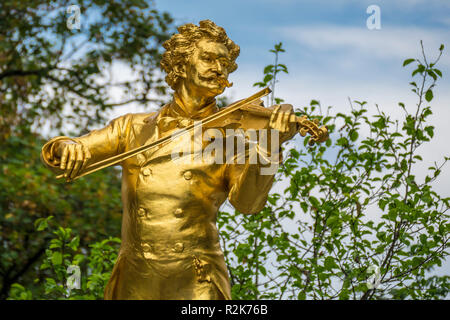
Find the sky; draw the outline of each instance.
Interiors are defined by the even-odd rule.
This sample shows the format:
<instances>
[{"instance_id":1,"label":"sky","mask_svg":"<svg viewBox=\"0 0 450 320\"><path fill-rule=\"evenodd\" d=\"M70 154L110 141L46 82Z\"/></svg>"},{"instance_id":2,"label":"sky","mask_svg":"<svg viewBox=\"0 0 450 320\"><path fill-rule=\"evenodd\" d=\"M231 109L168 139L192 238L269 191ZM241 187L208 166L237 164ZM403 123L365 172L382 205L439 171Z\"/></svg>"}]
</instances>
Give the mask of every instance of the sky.
<instances>
[{"instance_id":1,"label":"sky","mask_svg":"<svg viewBox=\"0 0 450 320\"><path fill-rule=\"evenodd\" d=\"M445 120L450 118L450 0L391 0L387 1L343 0L326 1L322 0L230 0L224 1L208 0L156 0L156 8L170 12L175 18L176 24L195 23L206 18L225 28L230 38L240 46L241 52L237 60L239 68L229 76L234 85L223 94L234 100L244 98L259 90L253 84L262 79L264 66L273 63L273 54L268 51L278 42L282 42L286 52L280 55L280 62L287 65L290 74L281 74L276 89L276 95L296 107L306 106L313 99L320 101L323 108L332 106L335 112L349 112L349 99L368 102L369 111L375 112L377 103L382 111L399 117L402 112L397 102L403 102L412 109L417 102L410 88L412 65L405 68L401 66L405 59L421 57L420 40L423 40L426 54L431 58L437 55L440 44L444 44L446 48L438 66L444 74L434 91L435 98L432 102L434 115L429 120L436 126L433 146L425 147L423 154L430 161L449 154L443 146L450 135L450 128ZM369 30L365 21L372 15L366 12L369 5L377 5L380 10L380 30ZM450 189L450 174L447 183L445 190Z\"/></svg>"},{"instance_id":2,"label":"sky","mask_svg":"<svg viewBox=\"0 0 450 320\"><path fill-rule=\"evenodd\" d=\"M295 106L305 105L312 99L318 99L324 106L331 105L339 109L348 107L348 97L382 105L388 109L397 106L397 101L414 101L408 85L411 70L401 66L404 59L418 56L420 52L419 40L423 38L426 51L431 55L436 54L441 43L450 48L450 1L422 0L372 1L276 0L214 1L192 0L165 0L156 2L157 9L169 11L175 18L176 23L197 23L203 19L208 19L225 28L228 34L242 49L238 61L239 69L229 77L236 84L224 94L236 99L244 97L256 91L252 84L262 78L263 66L273 62L273 56L269 51L275 43L282 42L286 52L281 54L280 61L289 67L289 75L281 75L276 94ZM366 12L367 7L373 4L379 5L381 16L381 30L369 30L365 24L369 16ZM445 75L436 91L436 103L441 105L449 101L449 77ZM440 61L443 73L450 68L450 55L446 52Z\"/></svg>"},{"instance_id":3,"label":"sky","mask_svg":"<svg viewBox=\"0 0 450 320\"><path fill-rule=\"evenodd\" d=\"M306 106L313 99L320 101L322 107L333 106L334 112L350 112L349 99L369 102L367 106L370 112L375 113L377 103L381 110L396 117L402 114L397 102L404 102L407 108L413 109L417 101L410 88L412 65L405 68L401 66L405 59L421 57L420 40L423 40L426 54L431 60L437 55L440 44L444 44L446 48L438 66L443 75L434 91L435 99L431 102L433 113L429 120L435 127L435 137L432 144L424 146L420 153L425 161L417 167L422 176L433 162L450 154L447 142L450 137L450 27L450 0L392 0L388 1L342 0L228 0L224 1L210 0L155 0L157 9L169 12L175 19L175 24L193 23L198 24L199 20L209 19L225 29L230 38L241 47L241 53L237 60L239 67L229 78L235 85L224 93L231 101L244 98L260 90L252 85L262 79L264 66L273 63L273 54L268 51L278 42L282 42L286 52L281 54L280 61L288 66L289 74L280 76L275 95L296 107ZM435 187L437 192L443 196L450 196L450 168L446 169ZM380 10L380 29L370 30L367 26L367 20L373 12L367 13L367 7L377 5ZM450 260L439 270L439 274L450 274ZM118 108L115 115L125 114L127 110ZM301 139L297 138L295 144L301 147Z\"/></svg>"}]
</instances>

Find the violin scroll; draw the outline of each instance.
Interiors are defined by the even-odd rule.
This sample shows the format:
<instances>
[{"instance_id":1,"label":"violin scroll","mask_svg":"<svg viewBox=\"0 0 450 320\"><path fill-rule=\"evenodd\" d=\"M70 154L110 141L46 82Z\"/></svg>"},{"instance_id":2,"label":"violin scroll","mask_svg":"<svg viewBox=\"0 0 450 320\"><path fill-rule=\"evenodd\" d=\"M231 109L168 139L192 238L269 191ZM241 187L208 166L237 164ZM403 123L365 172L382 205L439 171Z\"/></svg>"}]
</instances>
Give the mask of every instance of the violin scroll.
<instances>
[{"instance_id":1,"label":"violin scroll","mask_svg":"<svg viewBox=\"0 0 450 320\"><path fill-rule=\"evenodd\" d=\"M309 120L305 114L304 116L300 117L295 117L296 122L300 125L299 134L304 137L308 132L311 136L309 141L309 145L314 145L315 143L319 143L323 142L327 140L329 136L327 127L325 126L319 128L319 120L317 119Z\"/></svg>"}]
</instances>

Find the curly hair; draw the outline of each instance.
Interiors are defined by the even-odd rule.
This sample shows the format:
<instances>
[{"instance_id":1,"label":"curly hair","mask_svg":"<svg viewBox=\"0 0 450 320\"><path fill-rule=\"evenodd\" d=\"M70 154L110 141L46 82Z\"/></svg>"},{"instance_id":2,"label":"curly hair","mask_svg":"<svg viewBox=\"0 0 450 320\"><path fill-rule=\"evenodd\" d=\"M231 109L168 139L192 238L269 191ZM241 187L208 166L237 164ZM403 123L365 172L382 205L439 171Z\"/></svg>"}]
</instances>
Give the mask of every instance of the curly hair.
<instances>
[{"instance_id":1,"label":"curly hair","mask_svg":"<svg viewBox=\"0 0 450 320\"><path fill-rule=\"evenodd\" d=\"M179 33L175 34L168 40L163 43L163 46L166 50L160 63L163 70L167 73L166 80L167 84L174 90L181 77L176 72L174 66L179 65L184 66L187 62L196 47L196 43L201 40L206 39L221 43L225 45L229 52L231 62L227 72L231 73L237 69L236 59L239 55L241 49L230 39L229 39L224 29L213 22L209 20L203 20L199 22L199 27L191 23L183 25L177 28Z\"/></svg>"}]
</instances>

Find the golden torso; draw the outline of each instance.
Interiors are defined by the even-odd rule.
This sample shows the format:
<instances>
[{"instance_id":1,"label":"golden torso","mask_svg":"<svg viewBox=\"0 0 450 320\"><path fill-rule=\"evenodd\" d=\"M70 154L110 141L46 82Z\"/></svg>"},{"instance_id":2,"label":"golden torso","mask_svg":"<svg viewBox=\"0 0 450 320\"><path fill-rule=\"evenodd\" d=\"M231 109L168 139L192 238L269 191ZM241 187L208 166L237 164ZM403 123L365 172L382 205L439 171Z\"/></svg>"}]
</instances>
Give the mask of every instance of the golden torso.
<instances>
[{"instance_id":1,"label":"golden torso","mask_svg":"<svg viewBox=\"0 0 450 320\"><path fill-rule=\"evenodd\" d=\"M219 208L227 198L236 209L244 213L257 213L263 208L273 181L273 176L260 174L258 165L216 162L210 153L198 160L195 156L195 146L191 149L194 153L180 153L175 158L172 153L180 148L180 140L170 141L160 147L143 152L122 162L122 200L123 206L122 243L118 258L105 291L105 299L231 299L231 290L225 260L220 244L216 221ZM161 132L159 122L164 114L168 120L193 120L170 114L177 110L167 105L156 114L130 114L117 118L105 127L78 138L58 137L51 140L43 147L42 158L51 169L59 174L58 158L51 154L55 142L62 140L71 140L87 147L92 155L89 163L96 163L104 159L153 142L172 132ZM200 151L209 143L203 140Z\"/></svg>"}]
</instances>

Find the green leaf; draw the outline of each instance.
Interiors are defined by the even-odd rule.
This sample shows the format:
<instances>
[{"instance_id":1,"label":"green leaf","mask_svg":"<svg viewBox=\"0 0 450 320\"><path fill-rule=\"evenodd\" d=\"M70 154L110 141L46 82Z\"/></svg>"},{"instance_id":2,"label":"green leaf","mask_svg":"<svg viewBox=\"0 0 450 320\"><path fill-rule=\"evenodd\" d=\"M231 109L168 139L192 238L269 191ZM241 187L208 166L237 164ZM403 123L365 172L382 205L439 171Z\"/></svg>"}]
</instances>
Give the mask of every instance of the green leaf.
<instances>
[{"instance_id":1,"label":"green leaf","mask_svg":"<svg viewBox=\"0 0 450 320\"><path fill-rule=\"evenodd\" d=\"M76 251L78 249L79 243L80 240L78 236L77 236L73 238L68 245L72 250Z\"/></svg>"},{"instance_id":2,"label":"green leaf","mask_svg":"<svg viewBox=\"0 0 450 320\"><path fill-rule=\"evenodd\" d=\"M420 241L422 244L426 244L428 239L427 240L427 236L425 234L421 234L419 238L420 238Z\"/></svg>"},{"instance_id":3,"label":"green leaf","mask_svg":"<svg viewBox=\"0 0 450 320\"><path fill-rule=\"evenodd\" d=\"M306 300L306 293L304 291L300 291L297 298L299 299L297 300Z\"/></svg>"},{"instance_id":4,"label":"green leaf","mask_svg":"<svg viewBox=\"0 0 450 320\"><path fill-rule=\"evenodd\" d=\"M353 140L353 142L357 140L359 136L358 132L356 130L352 130L350 134L350 138L352 142Z\"/></svg>"},{"instance_id":5,"label":"green leaf","mask_svg":"<svg viewBox=\"0 0 450 320\"><path fill-rule=\"evenodd\" d=\"M275 66L271 65L267 65L264 69L263 73L265 74L269 74L269 73L273 72L273 67Z\"/></svg>"},{"instance_id":6,"label":"green leaf","mask_svg":"<svg viewBox=\"0 0 450 320\"><path fill-rule=\"evenodd\" d=\"M426 91L425 98L427 102L430 102L433 98L433 93L431 89L429 89Z\"/></svg>"},{"instance_id":7,"label":"green leaf","mask_svg":"<svg viewBox=\"0 0 450 320\"><path fill-rule=\"evenodd\" d=\"M273 76L270 74L266 74L263 80L263 82L267 84L267 83L273 79Z\"/></svg>"},{"instance_id":8,"label":"green leaf","mask_svg":"<svg viewBox=\"0 0 450 320\"><path fill-rule=\"evenodd\" d=\"M418 73L421 73L425 71L425 69L424 65L420 64L419 65L412 73L412 77L413 76Z\"/></svg>"},{"instance_id":9,"label":"green leaf","mask_svg":"<svg viewBox=\"0 0 450 320\"><path fill-rule=\"evenodd\" d=\"M432 77L436 82L437 78L437 77L435 73L431 70L427 70L428 75Z\"/></svg>"},{"instance_id":10,"label":"green leaf","mask_svg":"<svg viewBox=\"0 0 450 320\"><path fill-rule=\"evenodd\" d=\"M338 267L335 261L335 258L330 256L328 256L325 258L324 267L328 270L332 270L334 268Z\"/></svg>"},{"instance_id":11,"label":"green leaf","mask_svg":"<svg viewBox=\"0 0 450 320\"><path fill-rule=\"evenodd\" d=\"M316 209L320 207L320 204L318 200L314 196L310 196L309 200L310 200L311 205L315 207Z\"/></svg>"},{"instance_id":12,"label":"green leaf","mask_svg":"<svg viewBox=\"0 0 450 320\"><path fill-rule=\"evenodd\" d=\"M43 219L39 221L37 225L37 231L41 231L46 229L48 226L47 220L45 219Z\"/></svg>"},{"instance_id":13,"label":"green leaf","mask_svg":"<svg viewBox=\"0 0 450 320\"><path fill-rule=\"evenodd\" d=\"M403 65L403 67L413 62L414 61L416 60L412 58L404 60Z\"/></svg>"},{"instance_id":14,"label":"green leaf","mask_svg":"<svg viewBox=\"0 0 450 320\"><path fill-rule=\"evenodd\" d=\"M278 64L279 71L280 71L284 72L288 74L289 73L286 65L282 64Z\"/></svg>"},{"instance_id":15,"label":"green leaf","mask_svg":"<svg viewBox=\"0 0 450 320\"><path fill-rule=\"evenodd\" d=\"M438 69L433 69L433 71L441 77L442 77L442 72Z\"/></svg>"},{"instance_id":16,"label":"green leaf","mask_svg":"<svg viewBox=\"0 0 450 320\"><path fill-rule=\"evenodd\" d=\"M268 198L268 202L272 205L276 205L276 199L273 197L269 196Z\"/></svg>"},{"instance_id":17,"label":"green leaf","mask_svg":"<svg viewBox=\"0 0 450 320\"><path fill-rule=\"evenodd\" d=\"M335 215L334 215L330 217L329 217L326 222L327 225L331 227L332 227L338 223L339 222L339 218Z\"/></svg>"},{"instance_id":18,"label":"green leaf","mask_svg":"<svg viewBox=\"0 0 450 320\"><path fill-rule=\"evenodd\" d=\"M307 213L308 211L308 207L307 203L302 201L303 202L300 202L301 207L304 212Z\"/></svg>"},{"instance_id":19,"label":"green leaf","mask_svg":"<svg viewBox=\"0 0 450 320\"><path fill-rule=\"evenodd\" d=\"M55 265L61 265L62 261L62 257L63 259L61 252L57 251L56 251L54 252L53 252L51 260L53 264L53 265L57 266Z\"/></svg>"},{"instance_id":20,"label":"green leaf","mask_svg":"<svg viewBox=\"0 0 450 320\"><path fill-rule=\"evenodd\" d=\"M428 126L424 128L424 129L430 137L431 138L433 138L434 134L434 127L432 126Z\"/></svg>"},{"instance_id":21,"label":"green leaf","mask_svg":"<svg viewBox=\"0 0 450 320\"><path fill-rule=\"evenodd\" d=\"M253 84L253 86L260 87L266 87L267 84L262 82L257 82Z\"/></svg>"}]
</instances>

